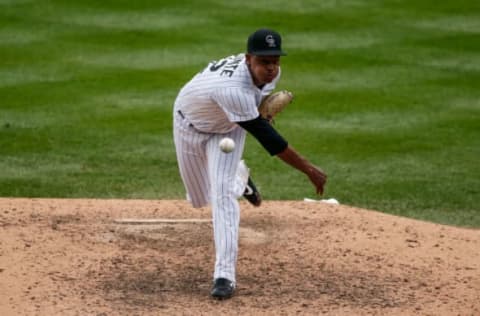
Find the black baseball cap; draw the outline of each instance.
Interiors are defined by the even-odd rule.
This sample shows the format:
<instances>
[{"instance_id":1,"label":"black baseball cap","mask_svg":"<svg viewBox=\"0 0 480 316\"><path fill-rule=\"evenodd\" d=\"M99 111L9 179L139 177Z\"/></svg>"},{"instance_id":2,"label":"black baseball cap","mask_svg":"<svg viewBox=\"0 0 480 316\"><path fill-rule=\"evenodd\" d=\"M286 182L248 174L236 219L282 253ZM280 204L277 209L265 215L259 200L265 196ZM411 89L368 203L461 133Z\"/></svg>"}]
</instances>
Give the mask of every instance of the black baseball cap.
<instances>
[{"instance_id":1,"label":"black baseball cap","mask_svg":"<svg viewBox=\"0 0 480 316\"><path fill-rule=\"evenodd\" d=\"M250 54L260 56L280 56L287 55L281 48L282 40L280 34L273 30L264 28L265 29L259 29L249 36L247 44L247 52Z\"/></svg>"}]
</instances>

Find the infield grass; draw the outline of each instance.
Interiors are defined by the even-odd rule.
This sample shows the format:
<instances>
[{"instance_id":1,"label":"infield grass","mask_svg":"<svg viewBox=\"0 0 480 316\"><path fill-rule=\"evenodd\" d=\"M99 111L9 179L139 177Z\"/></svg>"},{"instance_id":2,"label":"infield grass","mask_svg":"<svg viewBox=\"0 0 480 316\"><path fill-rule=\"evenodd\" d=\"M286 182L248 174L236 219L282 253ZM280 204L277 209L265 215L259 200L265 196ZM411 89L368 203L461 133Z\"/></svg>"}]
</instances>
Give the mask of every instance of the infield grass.
<instances>
[{"instance_id":1,"label":"infield grass","mask_svg":"<svg viewBox=\"0 0 480 316\"><path fill-rule=\"evenodd\" d=\"M177 90L209 61L244 51L246 37L257 28L268 26L283 34L284 48L290 54L282 60L283 76L278 88L294 91L295 102L277 118L276 127L298 151L323 168L330 175L325 198L334 197L342 203L447 224L480 227L480 1L381 1L377 0L317 1L198 1L182 2L160 1L18 1L0 0L0 196L33 197L158 198L184 198L184 190L178 174L171 132L171 109ZM308 179L268 154L249 136L245 158L254 178L266 199L291 199L316 198Z\"/></svg>"}]
</instances>

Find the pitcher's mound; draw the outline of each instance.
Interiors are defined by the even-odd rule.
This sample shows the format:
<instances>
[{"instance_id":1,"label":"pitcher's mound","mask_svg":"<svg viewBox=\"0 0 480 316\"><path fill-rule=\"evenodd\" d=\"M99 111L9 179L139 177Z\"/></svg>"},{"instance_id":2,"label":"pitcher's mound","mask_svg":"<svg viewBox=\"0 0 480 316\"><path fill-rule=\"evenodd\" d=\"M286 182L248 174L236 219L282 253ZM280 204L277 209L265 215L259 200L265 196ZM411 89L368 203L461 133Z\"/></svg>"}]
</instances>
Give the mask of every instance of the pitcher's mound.
<instances>
[{"instance_id":1,"label":"pitcher's mound","mask_svg":"<svg viewBox=\"0 0 480 316\"><path fill-rule=\"evenodd\" d=\"M120 315L223 314L254 315L258 314L281 315L299 314L366 315L480 315L480 231L437 225L340 205L281 201L265 201L259 209L242 202L236 296L230 300L221 302L209 298L215 254L210 209L195 210L182 201L45 199L4 199L0 200L0 315Z\"/></svg>"}]
</instances>

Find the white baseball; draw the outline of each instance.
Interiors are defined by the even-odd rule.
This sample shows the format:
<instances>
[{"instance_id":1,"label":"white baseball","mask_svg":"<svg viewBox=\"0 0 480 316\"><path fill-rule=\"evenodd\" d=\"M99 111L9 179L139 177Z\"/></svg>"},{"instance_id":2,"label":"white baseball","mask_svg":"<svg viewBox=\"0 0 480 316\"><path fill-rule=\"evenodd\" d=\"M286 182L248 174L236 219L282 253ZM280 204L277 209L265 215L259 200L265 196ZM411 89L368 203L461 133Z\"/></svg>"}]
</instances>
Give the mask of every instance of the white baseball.
<instances>
[{"instance_id":1,"label":"white baseball","mask_svg":"<svg viewBox=\"0 0 480 316\"><path fill-rule=\"evenodd\" d=\"M225 153L229 153L233 151L235 147L235 142L230 138L226 137L220 140L222 141L219 142L219 146L222 152L223 151Z\"/></svg>"}]
</instances>

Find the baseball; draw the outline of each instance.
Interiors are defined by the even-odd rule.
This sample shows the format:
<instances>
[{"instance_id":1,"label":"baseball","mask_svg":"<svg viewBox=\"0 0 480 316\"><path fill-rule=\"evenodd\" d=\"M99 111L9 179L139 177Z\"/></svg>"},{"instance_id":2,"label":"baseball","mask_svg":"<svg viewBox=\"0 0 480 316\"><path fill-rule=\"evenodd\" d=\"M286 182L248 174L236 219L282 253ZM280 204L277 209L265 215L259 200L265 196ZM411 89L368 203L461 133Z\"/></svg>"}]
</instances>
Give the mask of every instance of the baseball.
<instances>
[{"instance_id":1,"label":"baseball","mask_svg":"<svg viewBox=\"0 0 480 316\"><path fill-rule=\"evenodd\" d=\"M225 153L229 153L233 151L235 147L235 142L230 138L226 137L220 140L222 141L219 142L219 146L222 152L223 151Z\"/></svg>"}]
</instances>

